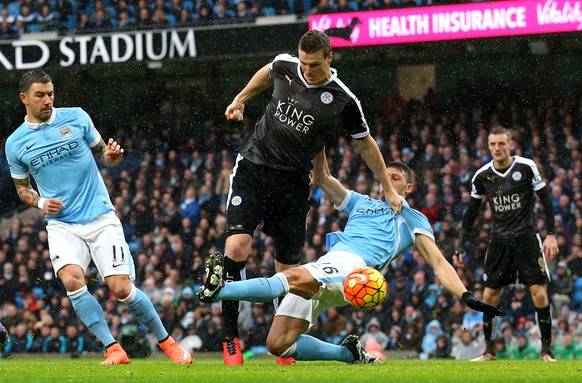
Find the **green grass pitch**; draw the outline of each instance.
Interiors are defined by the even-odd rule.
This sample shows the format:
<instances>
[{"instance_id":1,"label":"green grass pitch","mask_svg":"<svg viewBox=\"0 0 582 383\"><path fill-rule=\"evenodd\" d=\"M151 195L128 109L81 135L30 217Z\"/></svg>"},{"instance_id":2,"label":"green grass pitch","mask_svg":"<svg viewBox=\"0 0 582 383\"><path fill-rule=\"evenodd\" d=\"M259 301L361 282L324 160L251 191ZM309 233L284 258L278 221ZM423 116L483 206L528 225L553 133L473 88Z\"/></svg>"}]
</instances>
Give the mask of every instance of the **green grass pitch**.
<instances>
[{"instance_id":1,"label":"green grass pitch","mask_svg":"<svg viewBox=\"0 0 582 383\"><path fill-rule=\"evenodd\" d=\"M544 382L548 383L561 382L573 383L582 381L582 361L559 361L552 363L537 361L502 361L477 363L464 361L442 360L388 360L382 365L349 365L337 362L299 362L293 366L278 366L273 358L264 358L246 361L243 366L225 366L221 359L195 359L191 366L174 365L168 359L133 359L131 365L103 366L99 364L102 359L94 358L68 359L54 358L23 359L15 358L0 360L0 382L5 383L13 383L56 382L60 383L97 382L113 383L118 382L196 382L226 383L239 382L268 383L275 382L308 382L312 383L341 382L458 382L466 383L487 382Z\"/></svg>"}]
</instances>

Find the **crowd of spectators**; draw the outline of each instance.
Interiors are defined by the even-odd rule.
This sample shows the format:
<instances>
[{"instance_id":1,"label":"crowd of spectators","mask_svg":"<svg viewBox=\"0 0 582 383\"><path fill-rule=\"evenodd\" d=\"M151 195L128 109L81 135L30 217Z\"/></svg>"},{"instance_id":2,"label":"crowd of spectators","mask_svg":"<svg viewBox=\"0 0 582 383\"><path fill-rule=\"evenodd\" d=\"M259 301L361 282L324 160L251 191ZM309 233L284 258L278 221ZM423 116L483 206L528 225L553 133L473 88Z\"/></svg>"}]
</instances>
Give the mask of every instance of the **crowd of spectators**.
<instances>
[{"instance_id":1,"label":"crowd of spectators","mask_svg":"<svg viewBox=\"0 0 582 383\"><path fill-rule=\"evenodd\" d=\"M513 130L512 153L534 159L552 192L560 254L547 262L553 279L549 284L554 324L554 353L557 358L582 358L582 95L559 99L535 99L527 95L501 89L474 93L467 84L452 97L441 97L431 90L423 100L405 100L395 95L363 101L374 137L386 159L404 161L414 170L416 190L406 198L411 205L426 214L433 226L437 243L450 260L463 212L470 198L468 187L473 172L491 158L487 150L487 131L498 123ZM172 337L195 350L220 351L222 326L219 304L201 304L194 295L204 279L205 259L210 252L224 249L226 222L224 212L235 155L234 145L244 129L225 123L217 114L215 122L179 138L171 134L177 129L170 124L148 129L138 125L120 131L98 125L103 136L119 138L127 154L119 167L101 169L136 263L136 285L152 300ZM386 301L371 312L356 311L348 307L327 310L310 331L315 336L337 344L347 334L363 335L366 347L380 354L387 350L408 350L422 358L470 358L482 353L482 315L465 306L447 292L415 249L401 254L384 272L390 285ZM9 330L12 341L4 356L21 352L68 352L74 355L101 350L101 346L78 319L60 282L55 277L50 263L44 218L39 214L29 218L12 218L10 229L0 234L0 320ZM539 358L540 343L531 296L519 283L503 291L501 307L505 314L494 324L500 358ZM325 234L343 227L346 217L339 213L316 186L312 186L311 205L302 262L310 262L325 253ZM331 170L340 181L357 191L379 197L379 184L345 137L339 137L337 144L328 148ZM129 327L134 341L142 339L148 351L156 351L156 339L149 339L124 305L119 304L98 276L96 268L89 267L86 280L89 290L103 306L107 321L118 340ZM489 236L489 212L484 209L466 248L466 267L457 271L462 280L480 299L483 289L483 258ZM241 312L239 325L247 356L265 351L266 335L274 312L270 304L246 304ZM248 278L274 274L274 249L271 238L257 231L247 266ZM543 238L546 233L539 205L537 225ZM244 121L245 130L252 126L252 117Z\"/></svg>"},{"instance_id":2,"label":"crowd of spectators","mask_svg":"<svg viewBox=\"0 0 582 383\"><path fill-rule=\"evenodd\" d=\"M199 26L224 23L241 23L250 22L259 17L294 14L304 16L310 14L360 11L403 8L417 6L468 3L484 0L14 0L0 0L0 38L15 38L26 33L49 32L70 32L83 33L146 28L168 28L184 26Z\"/></svg>"}]
</instances>

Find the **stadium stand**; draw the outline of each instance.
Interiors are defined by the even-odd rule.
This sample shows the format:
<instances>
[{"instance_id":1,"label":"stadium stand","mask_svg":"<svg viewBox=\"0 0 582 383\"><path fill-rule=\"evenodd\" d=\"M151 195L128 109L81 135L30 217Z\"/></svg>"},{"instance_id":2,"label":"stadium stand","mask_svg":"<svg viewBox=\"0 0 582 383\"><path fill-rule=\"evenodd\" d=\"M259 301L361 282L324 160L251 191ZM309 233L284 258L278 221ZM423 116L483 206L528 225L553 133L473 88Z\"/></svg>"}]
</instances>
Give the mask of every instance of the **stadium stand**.
<instances>
[{"instance_id":1,"label":"stadium stand","mask_svg":"<svg viewBox=\"0 0 582 383\"><path fill-rule=\"evenodd\" d=\"M573 283L567 286L550 285L550 291L561 293L560 307L553 306L556 348L565 334L573 334L575 343L582 343L582 302L580 296L582 276L582 161L580 154L582 111L582 95L561 99L535 99L502 88L480 93L461 86L453 97L440 97L432 91L423 101L403 100L396 96L387 96L380 102L363 104L378 107L365 110L373 127L373 134L385 157L406 162L415 172L417 189L408 199L410 204L430 215L439 246L451 257L470 174L490 157L483 147L483 138L490 127L498 123L510 127L514 133L513 152L533 158L540 166L547 184L569 198L562 210L557 209L556 232L562 243L558 258L548 260L552 273L566 273ZM102 169L134 256L137 274L136 283L156 305L162 318L177 340L192 336L199 350L215 350L221 331L219 306L200 304L193 295L202 282L206 255L225 246L225 189L236 152L220 138L232 135L227 124L213 123L184 142L183 137L172 136L172 121L153 130L137 125L124 133L123 141L127 154L120 168ZM370 319L378 319L381 331L395 338L390 342L430 357L422 347L422 337L429 322L436 321L449 344L467 343L467 348L480 348L472 343L482 330L477 317L465 309L442 288L416 252L412 250L401 255L386 273L391 283L389 296L383 304L371 312L358 312L345 308L323 315L312 331L319 338L330 339L346 333L363 334ZM44 221L33 208L26 218L14 216L0 235L0 296L3 302L0 320L16 337L18 324L26 324L28 333L39 343L55 324L64 336L67 326L75 326L87 347L80 352L99 351L99 346L73 313L62 287L54 277L48 255ZM505 291L502 301L504 316L497 326L498 335L509 333L504 346L515 349L518 335L527 334L534 345L536 326L530 297L517 285ZM303 261L309 261L325 253L325 233L343 226L344 218L336 212L318 189L313 187ZM341 138L329 151L332 170L338 178L360 192L378 195L379 186L345 139ZM484 228L471 239L468 267L459 271L464 283L479 296L483 287L482 264L489 231L485 214L476 226ZM104 306L105 314L116 335L122 336L123 324L133 320L129 312L112 299L107 287L98 278L94 267L88 270L89 289ZM242 338L251 344L244 349L249 353L265 351L254 331L272 319L272 306L247 304L242 311ZM274 271L272 238L258 233L253 254L248 263L247 276L272 275ZM111 127L103 125L98 127L106 136L118 133ZM150 351L156 352L154 340L149 339ZM221 116L213 116L213 121L221 121ZM7 350L6 358L17 350ZM451 355L442 350L437 355Z\"/></svg>"}]
</instances>

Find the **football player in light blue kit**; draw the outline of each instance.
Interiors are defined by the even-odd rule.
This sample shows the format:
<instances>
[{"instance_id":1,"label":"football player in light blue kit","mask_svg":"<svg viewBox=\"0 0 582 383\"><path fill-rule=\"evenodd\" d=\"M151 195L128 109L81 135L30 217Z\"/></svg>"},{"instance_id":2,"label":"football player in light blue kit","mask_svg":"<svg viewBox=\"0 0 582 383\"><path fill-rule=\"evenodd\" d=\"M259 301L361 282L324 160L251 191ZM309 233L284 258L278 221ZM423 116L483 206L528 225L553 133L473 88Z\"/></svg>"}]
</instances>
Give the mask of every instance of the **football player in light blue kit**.
<instances>
[{"instance_id":1,"label":"football player in light blue kit","mask_svg":"<svg viewBox=\"0 0 582 383\"><path fill-rule=\"evenodd\" d=\"M113 337L106 323L101 306L88 291L85 282L85 271L92 259L111 290L120 301L126 303L134 315L152 331L160 343L161 347L175 363L188 364L192 361L191 355L169 336L152 304L144 293L135 287L132 282L135 273L133 261L118 218L115 214L109 195L96 163L94 155L100 156L105 165L114 166L120 163L124 152L121 146L111 138L105 143L87 113L82 108L54 108L54 84L46 73L37 69L24 74L20 82L20 98L26 108L25 121L6 140L6 152L12 177L21 201L32 207L37 207L46 213L47 227L50 257L56 274L63 283L74 308L83 322L106 347L105 361L101 364L129 364L129 357ZM32 188L29 175L35 179L39 193Z\"/></svg>"},{"instance_id":2,"label":"football player in light blue kit","mask_svg":"<svg viewBox=\"0 0 582 383\"><path fill-rule=\"evenodd\" d=\"M222 285L222 257L220 253L213 254L208 262L207 279L199 294L200 300L209 301L226 299L265 302L288 293L277 310L267 341L267 347L272 354L284 357L292 357L298 360L335 360L350 363L381 363L376 356L365 351L357 337L349 336L339 345L331 344L305 334L320 314L328 307L348 305L343 294L343 283L348 274L356 268L368 266L381 270L404 250L415 245L445 287L470 307L499 316L502 311L477 299L472 292L468 292L455 271L436 246L431 227L426 217L403 201L402 211L395 216L389 204L346 189L330 174L324 150L314 158L313 181L323 188L328 199L349 218L344 231L329 233L326 238L328 253L315 262L286 270L269 278L258 278ZM402 163L394 162L387 165L387 172L395 192L403 197L412 191L411 174L409 168Z\"/></svg>"}]
</instances>

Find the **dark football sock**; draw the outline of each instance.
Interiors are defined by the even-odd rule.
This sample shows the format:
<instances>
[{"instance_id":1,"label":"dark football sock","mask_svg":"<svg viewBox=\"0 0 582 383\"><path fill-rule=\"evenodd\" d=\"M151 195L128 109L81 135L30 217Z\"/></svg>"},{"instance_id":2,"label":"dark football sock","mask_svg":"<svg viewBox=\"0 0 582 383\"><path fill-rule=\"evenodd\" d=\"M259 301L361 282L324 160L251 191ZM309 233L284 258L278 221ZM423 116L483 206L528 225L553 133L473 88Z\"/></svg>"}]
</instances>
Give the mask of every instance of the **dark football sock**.
<instances>
[{"instance_id":1,"label":"dark football sock","mask_svg":"<svg viewBox=\"0 0 582 383\"><path fill-rule=\"evenodd\" d=\"M550 306L542 308L535 308L537 315L537 319L541 334L542 350L551 350L551 346L552 332L551 334L552 326L552 322L551 317Z\"/></svg>"},{"instance_id":2,"label":"dark football sock","mask_svg":"<svg viewBox=\"0 0 582 383\"><path fill-rule=\"evenodd\" d=\"M494 317L490 315L486 314L484 314L483 319L483 328L486 345L486 352L493 352L494 354L495 347L495 343L493 339L492 338L492 322Z\"/></svg>"},{"instance_id":3,"label":"dark football sock","mask_svg":"<svg viewBox=\"0 0 582 383\"><path fill-rule=\"evenodd\" d=\"M238 327L239 301L234 301L226 300L222 302L222 313L224 324L224 330L225 338L229 338L238 337ZM246 262L238 262L234 261L225 254L224 263L224 273L225 283L236 281L240 281L246 279L244 270Z\"/></svg>"}]
</instances>

